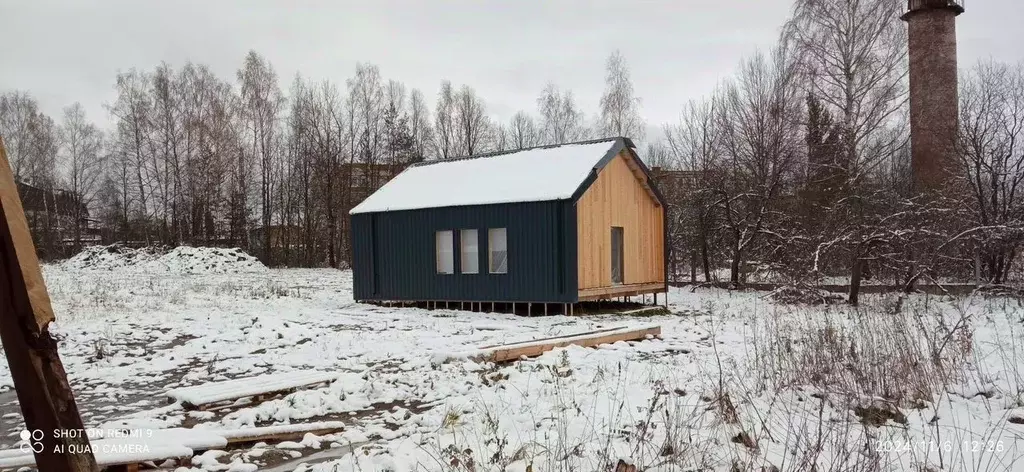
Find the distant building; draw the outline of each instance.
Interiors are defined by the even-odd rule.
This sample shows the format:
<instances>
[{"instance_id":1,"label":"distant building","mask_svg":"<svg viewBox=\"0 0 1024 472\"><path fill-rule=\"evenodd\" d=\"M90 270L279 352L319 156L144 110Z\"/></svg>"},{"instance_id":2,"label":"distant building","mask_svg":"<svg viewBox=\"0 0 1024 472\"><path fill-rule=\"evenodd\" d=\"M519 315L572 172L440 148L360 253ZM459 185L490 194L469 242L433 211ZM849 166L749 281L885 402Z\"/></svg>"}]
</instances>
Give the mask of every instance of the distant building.
<instances>
[{"instance_id":1,"label":"distant building","mask_svg":"<svg viewBox=\"0 0 1024 472\"><path fill-rule=\"evenodd\" d=\"M272 249L283 249L299 247L302 241L302 227L295 225L285 225L279 224L268 226L259 226L249 231L249 244L251 248L262 248L266 240L266 233L270 232L270 245Z\"/></svg>"},{"instance_id":2,"label":"distant building","mask_svg":"<svg viewBox=\"0 0 1024 472\"><path fill-rule=\"evenodd\" d=\"M668 193L675 189L683 190L696 188L700 173L697 171L677 170L667 169L660 167L653 167L650 172L652 177L663 192Z\"/></svg>"},{"instance_id":3,"label":"distant building","mask_svg":"<svg viewBox=\"0 0 1024 472\"><path fill-rule=\"evenodd\" d=\"M406 165L388 164L344 163L339 168L341 182L351 182L351 190L350 200L354 206L366 198L405 169Z\"/></svg>"},{"instance_id":4,"label":"distant building","mask_svg":"<svg viewBox=\"0 0 1024 472\"><path fill-rule=\"evenodd\" d=\"M46 189L21 182L16 182L19 195L26 215L41 216L62 216L69 217L76 214L75 206L80 205L81 214L88 215L87 209L80 202L73 192L57 189Z\"/></svg>"},{"instance_id":5,"label":"distant building","mask_svg":"<svg viewBox=\"0 0 1024 472\"><path fill-rule=\"evenodd\" d=\"M611 138L414 164L352 210L353 284L356 301L572 303L667 291L666 276L665 202L629 138Z\"/></svg>"},{"instance_id":6,"label":"distant building","mask_svg":"<svg viewBox=\"0 0 1024 472\"><path fill-rule=\"evenodd\" d=\"M89 218L88 208L74 192L58 189L48 189L21 182L16 182L19 196L32 234L38 250L43 253L55 250L59 247L75 247L100 243L101 237L94 220ZM79 235L75 236L76 218Z\"/></svg>"}]
</instances>

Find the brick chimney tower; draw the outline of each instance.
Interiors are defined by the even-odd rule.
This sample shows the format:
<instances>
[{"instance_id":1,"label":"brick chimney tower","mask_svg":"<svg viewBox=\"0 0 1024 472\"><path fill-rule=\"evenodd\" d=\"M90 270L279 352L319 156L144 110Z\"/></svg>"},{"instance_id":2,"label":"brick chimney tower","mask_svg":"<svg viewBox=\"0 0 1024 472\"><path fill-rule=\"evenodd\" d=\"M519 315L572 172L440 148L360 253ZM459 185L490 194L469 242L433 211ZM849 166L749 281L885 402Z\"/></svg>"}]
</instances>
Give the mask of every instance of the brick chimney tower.
<instances>
[{"instance_id":1,"label":"brick chimney tower","mask_svg":"<svg viewBox=\"0 0 1024 472\"><path fill-rule=\"evenodd\" d=\"M964 12L963 0L908 0L908 11L901 17L909 26L909 66L913 191L919 194L942 190L948 173L952 171L956 159L954 143L958 125L958 72L956 30L956 17Z\"/></svg>"}]
</instances>

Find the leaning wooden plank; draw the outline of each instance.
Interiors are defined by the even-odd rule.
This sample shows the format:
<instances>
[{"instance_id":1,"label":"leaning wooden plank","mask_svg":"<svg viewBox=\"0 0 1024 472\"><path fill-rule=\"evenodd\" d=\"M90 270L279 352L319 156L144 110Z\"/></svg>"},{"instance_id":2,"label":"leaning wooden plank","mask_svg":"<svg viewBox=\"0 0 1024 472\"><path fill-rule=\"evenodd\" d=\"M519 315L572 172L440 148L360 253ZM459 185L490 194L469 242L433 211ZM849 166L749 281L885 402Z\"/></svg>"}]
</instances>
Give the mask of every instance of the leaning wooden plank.
<instances>
[{"instance_id":1,"label":"leaning wooden plank","mask_svg":"<svg viewBox=\"0 0 1024 472\"><path fill-rule=\"evenodd\" d=\"M339 374L315 371L298 371L283 373L271 374L225 381L169 390L164 395L188 408L197 408L215 403L307 387L336 380Z\"/></svg>"},{"instance_id":2,"label":"leaning wooden plank","mask_svg":"<svg viewBox=\"0 0 1024 472\"><path fill-rule=\"evenodd\" d=\"M649 326L641 328L628 328L602 333L576 336L559 340L513 344L495 348L489 354L487 360L498 363L518 359L524 357L535 357L553 349L573 345L584 347L592 347L604 344L609 344L621 341L642 340L652 337L660 336L661 332L660 326Z\"/></svg>"},{"instance_id":3,"label":"leaning wooden plank","mask_svg":"<svg viewBox=\"0 0 1024 472\"><path fill-rule=\"evenodd\" d=\"M534 343L548 341L562 340L567 338L592 335L622 330L622 327L615 327L613 328L608 328L585 332L567 334L545 338L541 338L513 343L498 344L478 347L478 349L482 350L507 346L525 343Z\"/></svg>"},{"instance_id":4,"label":"leaning wooden plank","mask_svg":"<svg viewBox=\"0 0 1024 472\"><path fill-rule=\"evenodd\" d=\"M639 309L619 312L618 314L622 315L637 316L650 316L663 314L667 314L665 307L659 306L652 306Z\"/></svg>"},{"instance_id":5,"label":"leaning wooden plank","mask_svg":"<svg viewBox=\"0 0 1024 472\"><path fill-rule=\"evenodd\" d=\"M556 348L574 345L589 347L621 341L641 340L661 335L661 327L653 324L645 326L612 328L608 329L526 341L482 348L445 355L439 358L435 359L435 363L453 359L472 359L485 362L504 362L518 359L522 357L535 357Z\"/></svg>"},{"instance_id":6,"label":"leaning wooden plank","mask_svg":"<svg viewBox=\"0 0 1024 472\"><path fill-rule=\"evenodd\" d=\"M335 433L344 430L345 423L337 421L326 421L322 422L301 423L229 430L216 430L215 433L226 438L229 444L266 441L280 441L300 439L309 433L316 435L322 435Z\"/></svg>"}]
</instances>

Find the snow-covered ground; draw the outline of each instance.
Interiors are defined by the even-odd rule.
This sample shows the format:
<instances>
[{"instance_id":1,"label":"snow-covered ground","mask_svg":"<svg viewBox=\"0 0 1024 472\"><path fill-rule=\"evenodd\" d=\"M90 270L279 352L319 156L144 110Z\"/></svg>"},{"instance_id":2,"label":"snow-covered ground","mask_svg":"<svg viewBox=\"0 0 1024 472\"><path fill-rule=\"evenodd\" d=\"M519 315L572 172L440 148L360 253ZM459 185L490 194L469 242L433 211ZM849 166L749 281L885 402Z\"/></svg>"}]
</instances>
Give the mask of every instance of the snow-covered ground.
<instances>
[{"instance_id":1,"label":"snow-covered ground","mask_svg":"<svg viewBox=\"0 0 1024 472\"><path fill-rule=\"evenodd\" d=\"M575 471L611 470L620 458L646 471L721 470L1024 470L1024 306L1011 299L867 296L862 308L778 306L759 293L705 289L672 291L669 316L518 317L510 315L358 305L352 299L349 271L278 269L243 274L84 270L53 264L44 271L55 309L62 357L88 427L114 423L145 427L239 428L311 421L344 421L344 433L240 451L210 451L192 461L194 470L263 470L370 471L446 470ZM190 413L167 403L162 393L176 387L298 369L313 369L341 375L330 385L217 412ZM534 359L498 366L444 358L476 347L625 325L661 324L663 339L601 347L559 349ZM0 394L6 448L16 446L22 426L12 391ZM4 366L0 386L9 391L11 379Z\"/></svg>"}]
</instances>

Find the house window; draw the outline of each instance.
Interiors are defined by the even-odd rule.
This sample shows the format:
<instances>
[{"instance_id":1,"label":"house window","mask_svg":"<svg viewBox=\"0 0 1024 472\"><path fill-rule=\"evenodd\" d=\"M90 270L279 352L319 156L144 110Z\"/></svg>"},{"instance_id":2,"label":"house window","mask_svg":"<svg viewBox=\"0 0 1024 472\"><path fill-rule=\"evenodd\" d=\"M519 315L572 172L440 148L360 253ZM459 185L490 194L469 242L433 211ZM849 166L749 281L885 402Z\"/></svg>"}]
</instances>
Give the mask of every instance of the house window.
<instances>
[{"instance_id":1,"label":"house window","mask_svg":"<svg viewBox=\"0 0 1024 472\"><path fill-rule=\"evenodd\" d=\"M437 274L454 274L454 268L453 231L440 231L436 232L436 250Z\"/></svg>"},{"instance_id":2,"label":"house window","mask_svg":"<svg viewBox=\"0 0 1024 472\"><path fill-rule=\"evenodd\" d=\"M460 231L461 259L461 272L464 274L479 274L479 258L478 231L474 229L465 229Z\"/></svg>"},{"instance_id":3,"label":"house window","mask_svg":"<svg viewBox=\"0 0 1024 472\"><path fill-rule=\"evenodd\" d=\"M493 274L504 274L508 272L506 228L491 228L488 233L489 265L489 272Z\"/></svg>"}]
</instances>

